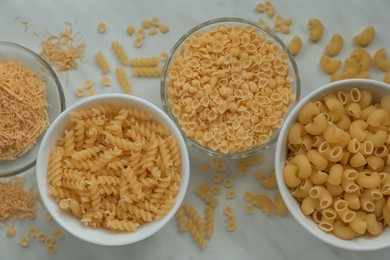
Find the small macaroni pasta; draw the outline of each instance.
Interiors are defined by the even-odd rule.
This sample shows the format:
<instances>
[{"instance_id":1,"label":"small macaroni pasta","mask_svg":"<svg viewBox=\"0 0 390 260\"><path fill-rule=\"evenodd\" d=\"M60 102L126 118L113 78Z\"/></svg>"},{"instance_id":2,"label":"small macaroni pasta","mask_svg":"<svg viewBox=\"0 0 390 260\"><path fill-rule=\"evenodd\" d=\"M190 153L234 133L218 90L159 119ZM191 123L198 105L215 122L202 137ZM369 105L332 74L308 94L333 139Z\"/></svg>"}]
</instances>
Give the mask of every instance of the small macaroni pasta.
<instances>
[{"instance_id":1,"label":"small macaroni pasta","mask_svg":"<svg viewBox=\"0 0 390 260\"><path fill-rule=\"evenodd\" d=\"M320 229L325 232L331 233L340 238L347 240L366 235L376 236L380 234L390 221L390 177L386 164L390 162L388 152L390 147L388 126L390 125L389 102L390 96L379 97L377 101L369 91L353 88L347 91L340 91L328 95L317 101L309 103L301 111L287 136L287 143L288 153L283 170L283 178L286 185L291 191L292 196L296 198L304 215L311 216ZM354 53L355 63L359 59L363 67L370 62L365 51L358 50ZM321 123L322 129L316 129L312 125L321 114Z\"/></svg>"}]
</instances>

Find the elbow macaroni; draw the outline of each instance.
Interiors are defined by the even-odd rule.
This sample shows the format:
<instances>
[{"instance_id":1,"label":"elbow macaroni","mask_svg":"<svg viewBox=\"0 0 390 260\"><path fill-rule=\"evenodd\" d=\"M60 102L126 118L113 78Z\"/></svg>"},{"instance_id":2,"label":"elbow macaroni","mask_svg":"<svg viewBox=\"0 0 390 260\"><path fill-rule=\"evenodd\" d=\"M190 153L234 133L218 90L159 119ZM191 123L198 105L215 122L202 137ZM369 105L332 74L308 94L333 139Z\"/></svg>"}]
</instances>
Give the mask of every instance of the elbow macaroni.
<instances>
[{"instance_id":1,"label":"elbow macaroni","mask_svg":"<svg viewBox=\"0 0 390 260\"><path fill-rule=\"evenodd\" d=\"M325 96L322 100L308 103L301 111L287 136L287 145L290 149L283 170L283 176L286 186L290 188L292 196L296 198L304 215L311 216L320 229L326 232L330 232L342 239L350 239L367 234L375 236L381 233L383 229L383 223L390 224L390 176L388 163L390 163L390 137L388 128L390 124L390 96L383 97L378 102L374 102L372 94L368 91L354 88L349 91L340 91L336 94ZM355 56L365 57L362 51L358 51Z\"/></svg>"}]
</instances>

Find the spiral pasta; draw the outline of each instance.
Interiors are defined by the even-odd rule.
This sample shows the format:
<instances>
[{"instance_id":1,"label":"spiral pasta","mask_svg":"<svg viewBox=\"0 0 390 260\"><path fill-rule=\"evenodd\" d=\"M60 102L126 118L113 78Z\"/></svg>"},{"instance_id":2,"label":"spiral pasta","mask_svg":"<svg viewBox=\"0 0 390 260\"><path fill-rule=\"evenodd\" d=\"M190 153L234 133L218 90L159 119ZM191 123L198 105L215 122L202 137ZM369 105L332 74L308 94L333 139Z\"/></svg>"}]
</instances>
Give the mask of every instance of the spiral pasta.
<instances>
[{"instance_id":1,"label":"spiral pasta","mask_svg":"<svg viewBox=\"0 0 390 260\"><path fill-rule=\"evenodd\" d=\"M103 54L100 50L99 52L96 53L95 56L96 61L100 68L103 74L106 74L111 71L110 67L109 67L108 63Z\"/></svg>"},{"instance_id":2,"label":"spiral pasta","mask_svg":"<svg viewBox=\"0 0 390 260\"><path fill-rule=\"evenodd\" d=\"M131 66L136 67L153 67L157 66L160 62L160 57L153 56L153 57L135 58L130 59L129 63L130 63Z\"/></svg>"},{"instance_id":3,"label":"spiral pasta","mask_svg":"<svg viewBox=\"0 0 390 260\"><path fill-rule=\"evenodd\" d=\"M125 52L122 46L118 41L114 41L113 43L112 41L112 48L117 57L119 61L123 66L127 66L129 63L129 61L128 57Z\"/></svg>"},{"instance_id":4,"label":"spiral pasta","mask_svg":"<svg viewBox=\"0 0 390 260\"><path fill-rule=\"evenodd\" d=\"M127 94L131 94L132 93L132 89L124 71L125 70L121 67L117 67L119 68L116 68L116 75L123 91L123 92Z\"/></svg>"},{"instance_id":5,"label":"spiral pasta","mask_svg":"<svg viewBox=\"0 0 390 260\"><path fill-rule=\"evenodd\" d=\"M47 177L48 183L48 193L58 202L61 209L68 211L76 217L86 226L93 228L104 228L117 232L135 232L140 225L162 218L172 209L176 202L176 197L180 190L181 174L181 155L175 138L168 129L156 122L150 114L137 108L111 105L101 105L92 108L71 113L71 122L50 152L49 156Z\"/></svg>"},{"instance_id":6,"label":"spiral pasta","mask_svg":"<svg viewBox=\"0 0 390 260\"><path fill-rule=\"evenodd\" d=\"M140 77L157 77L161 76L162 72L162 67L158 66L159 67L133 67L133 76Z\"/></svg>"}]
</instances>

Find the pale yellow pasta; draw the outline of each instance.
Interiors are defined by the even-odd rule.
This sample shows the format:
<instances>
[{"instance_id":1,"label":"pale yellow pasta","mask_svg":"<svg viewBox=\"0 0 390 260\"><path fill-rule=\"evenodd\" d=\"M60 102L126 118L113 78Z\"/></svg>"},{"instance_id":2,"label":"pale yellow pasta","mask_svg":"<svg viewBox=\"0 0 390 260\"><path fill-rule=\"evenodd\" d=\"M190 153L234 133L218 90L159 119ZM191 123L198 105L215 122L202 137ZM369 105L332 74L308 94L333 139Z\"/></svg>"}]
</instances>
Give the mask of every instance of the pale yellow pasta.
<instances>
[{"instance_id":1,"label":"pale yellow pasta","mask_svg":"<svg viewBox=\"0 0 390 260\"><path fill-rule=\"evenodd\" d=\"M133 76L140 77L158 77L161 75L162 71L162 67L133 67L132 73L133 71Z\"/></svg>"},{"instance_id":2,"label":"pale yellow pasta","mask_svg":"<svg viewBox=\"0 0 390 260\"><path fill-rule=\"evenodd\" d=\"M298 154L292 158L291 163L297 166L298 167L298 171L297 174L300 178L304 179L309 177L310 176L312 172L309 159L308 159L306 155L302 154Z\"/></svg>"},{"instance_id":3,"label":"pale yellow pasta","mask_svg":"<svg viewBox=\"0 0 390 260\"><path fill-rule=\"evenodd\" d=\"M321 230L327 233L331 232L333 230L334 226L334 219L322 218L321 221L319 221L318 225Z\"/></svg>"},{"instance_id":4,"label":"pale yellow pasta","mask_svg":"<svg viewBox=\"0 0 390 260\"><path fill-rule=\"evenodd\" d=\"M341 185L343 189L346 193L351 193L356 191L359 190L359 186L354 180L342 179Z\"/></svg>"},{"instance_id":5,"label":"pale yellow pasta","mask_svg":"<svg viewBox=\"0 0 390 260\"><path fill-rule=\"evenodd\" d=\"M329 191L324 187L322 186L313 186L309 191L309 196L314 199L318 199L319 201L319 207L322 209L330 207L333 202L333 198Z\"/></svg>"},{"instance_id":6,"label":"pale yellow pasta","mask_svg":"<svg viewBox=\"0 0 390 260\"><path fill-rule=\"evenodd\" d=\"M310 177L309 176L309 180L312 184L317 185L321 185L327 182L328 180L328 173L327 173L323 171L314 171Z\"/></svg>"},{"instance_id":7,"label":"pale yellow pasta","mask_svg":"<svg viewBox=\"0 0 390 260\"><path fill-rule=\"evenodd\" d=\"M304 198L301 203L301 209L303 214L305 215L309 215L315 211L315 210L320 208L319 204L319 200L317 199L315 199L309 196L308 196Z\"/></svg>"},{"instance_id":8,"label":"pale yellow pasta","mask_svg":"<svg viewBox=\"0 0 390 260\"><path fill-rule=\"evenodd\" d=\"M332 57L338 55L341 50L342 49L344 44L343 37L339 34L335 33L337 34L332 35L331 39L329 43L325 48L325 54Z\"/></svg>"},{"instance_id":9,"label":"pale yellow pasta","mask_svg":"<svg viewBox=\"0 0 390 260\"><path fill-rule=\"evenodd\" d=\"M382 231L383 228L381 223L379 222L374 214L367 214L366 217L367 226L367 230L370 235L375 236L379 235Z\"/></svg>"},{"instance_id":10,"label":"pale yellow pasta","mask_svg":"<svg viewBox=\"0 0 390 260\"><path fill-rule=\"evenodd\" d=\"M309 150L306 154L307 158L309 159L310 163L312 163L318 171L322 171L323 170L327 167L328 163L328 160L323 156L316 150Z\"/></svg>"},{"instance_id":11,"label":"pale yellow pasta","mask_svg":"<svg viewBox=\"0 0 390 260\"><path fill-rule=\"evenodd\" d=\"M320 113L318 106L313 102L309 102L299 111L297 120L304 125L308 124L308 123L312 122L314 116L315 116Z\"/></svg>"},{"instance_id":12,"label":"pale yellow pasta","mask_svg":"<svg viewBox=\"0 0 390 260\"><path fill-rule=\"evenodd\" d=\"M356 237L356 232L348 225L343 224L342 221L338 220L337 219L334 223L334 227L332 231L333 234L338 237L344 240L350 240Z\"/></svg>"},{"instance_id":13,"label":"pale yellow pasta","mask_svg":"<svg viewBox=\"0 0 390 260\"><path fill-rule=\"evenodd\" d=\"M280 215L278 216L283 216L287 214L288 212L288 210L286 204L285 204L283 199L279 192L277 193L274 198L275 203L274 204L274 210L275 214Z\"/></svg>"},{"instance_id":14,"label":"pale yellow pasta","mask_svg":"<svg viewBox=\"0 0 390 260\"><path fill-rule=\"evenodd\" d=\"M370 156L367 158L366 159L367 164L372 170L376 171L380 171L379 172L383 169L385 165L385 161L381 158L376 156Z\"/></svg>"},{"instance_id":15,"label":"pale yellow pasta","mask_svg":"<svg viewBox=\"0 0 390 260\"><path fill-rule=\"evenodd\" d=\"M134 34L135 33L135 29L134 26L130 25L126 28L126 33L130 36Z\"/></svg>"},{"instance_id":16,"label":"pale yellow pasta","mask_svg":"<svg viewBox=\"0 0 390 260\"><path fill-rule=\"evenodd\" d=\"M333 164L329 171L329 175L327 180L330 184L335 185L340 185L342 181L342 176L344 169L342 165L340 164L334 163L336 164Z\"/></svg>"},{"instance_id":17,"label":"pale yellow pasta","mask_svg":"<svg viewBox=\"0 0 390 260\"><path fill-rule=\"evenodd\" d=\"M351 137L357 139L357 141L361 142L365 139L366 135L366 133L364 130L367 128L368 124L366 121L360 120L356 120L352 122L349 129L349 133Z\"/></svg>"},{"instance_id":18,"label":"pale yellow pasta","mask_svg":"<svg viewBox=\"0 0 390 260\"><path fill-rule=\"evenodd\" d=\"M378 108L369 113L367 120L367 123L372 126L377 127L381 125L388 125L389 123L389 113L386 109Z\"/></svg>"},{"instance_id":19,"label":"pale yellow pasta","mask_svg":"<svg viewBox=\"0 0 390 260\"><path fill-rule=\"evenodd\" d=\"M373 27L372 26L368 26L361 32L358 35L354 36L354 39L355 43L359 45L364 47L370 44L374 38L375 36L375 31Z\"/></svg>"},{"instance_id":20,"label":"pale yellow pasta","mask_svg":"<svg viewBox=\"0 0 390 260\"><path fill-rule=\"evenodd\" d=\"M328 124L326 115L324 113L320 113L314 117L312 122L305 125L304 128L306 132L312 135L319 135L326 129Z\"/></svg>"},{"instance_id":21,"label":"pale yellow pasta","mask_svg":"<svg viewBox=\"0 0 390 260\"><path fill-rule=\"evenodd\" d=\"M379 48L375 53L373 57L373 62L375 66L375 67L384 72L386 72L389 68L390 70L390 61L387 57L387 53L385 49L383 48Z\"/></svg>"},{"instance_id":22,"label":"pale yellow pasta","mask_svg":"<svg viewBox=\"0 0 390 260\"><path fill-rule=\"evenodd\" d=\"M366 213L362 211L357 211L356 214L355 218L349 222L349 226L350 226L352 230L361 235L365 234L366 230L367 230Z\"/></svg>"},{"instance_id":23,"label":"pale yellow pasta","mask_svg":"<svg viewBox=\"0 0 390 260\"><path fill-rule=\"evenodd\" d=\"M113 43L112 41L112 48L118 59L120 61L121 65L125 66L128 65L129 60L122 46L118 41L114 41Z\"/></svg>"},{"instance_id":24,"label":"pale yellow pasta","mask_svg":"<svg viewBox=\"0 0 390 260\"><path fill-rule=\"evenodd\" d=\"M356 181L361 187L366 188L374 188L378 187L381 181L380 175L376 172L372 172L367 171L360 173L356 179Z\"/></svg>"},{"instance_id":25,"label":"pale yellow pasta","mask_svg":"<svg viewBox=\"0 0 390 260\"><path fill-rule=\"evenodd\" d=\"M110 67L102 52L100 51L95 54L96 63L97 62L103 74L108 74L106 73L110 72Z\"/></svg>"},{"instance_id":26,"label":"pale yellow pasta","mask_svg":"<svg viewBox=\"0 0 390 260\"><path fill-rule=\"evenodd\" d=\"M352 52L350 56L355 59L356 59L359 65L359 70L360 72L365 71L367 71L371 66L372 61L371 56L368 51L362 48L357 48Z\"/></svg>"},{"instance_id":27,"label":"pale yellow pasta","mask_svg":"<svg viewBox=\"0 0 390 260\"><path fill-rule=\"evenodd\" d=\"M124 70L123 67L117 67L115 71L116 73L117 78L121 86L123 92L127 94L132 94L132 88L128 80Z\"/></svg>"},{"instance_id":28,"label":"pale yellow pasta","mask_svg":"<svg viewBox=\"0 0 390 260\"><path fill-rule=\"evenodd\" d=\"M348 223L352 221L355 217L356 216L356 212L349 209L347 201L339 199L334 202L334 207L336 212L339 217L344 223Z\"/></svg>"},{"instance_id":29,"label":"pale yellow pasta","mask_svg":"<svg viewBox=\"0 0 390 260\"><path fill-rule=\"evenodd\" d=\"M291 144L300 144L302 141L302 136L303 136L305 132L304 127L301 123L295 122L291 127L288 134L288 142Z\"/></svg>"},{"instance_id":30,"label":"pale yellow pasta","mask_svg":"<svg viewBox=\"0 0 390 260\"><path fill-rule=\"evenodd\" d=\"M168 33L170 29L168 26L163 24L164 25L160 25L159 28L161 33Z\"/></svg>"},{"instance_id":31,"label":"pale yellow pasta","mask_svg":"<svg viewBox=\"0 0 390 260\"><path fill-rule=\"evenodd\" d=\"M293 189L292 190L292 195L297 198L303 198L308 196L310 188L314 187L313 186L313 184L307 179L303 179L298 187L296 187Z\"/></svg>"},{"instance_id":32,"label":"pale yellow pasta","mask_svg":"<svg viewBox=\"0 0 390 260\"><path fill-rule=\"evenodd\" d=\"M309 20L308 25L310 31L310 35L309 37L312 42L316 42L319 41L322 36L324 31L324 27L322 23L319 19L315 18L313 18Z\"/></svg>"},{"instance_id":33,"label":"pale yellow pasta","mask_svg":"<svg viewBox=\"0 0 390 260\"><path fill-rule=\"evenodd\" d=\"M129 60L130 65L136 67L153 67L157 66L160 62L160 58L156 56L152 56L154 57L137 58L133 58Z\"/></svg>"},{"instance_id":34,"label":"pale yellow pasta","mask_svg":"<svg viewBox=\"0 0 390 260\"><path fill-rule=\"evenodd\" d=\"M300 37L298 36L294 36L291 40L287 45L287 47L291 54L294 56L298 54L302 47L302 41ZM260 24L260 21L259 22Z\"/></svg>"},{"instance_id":35,"label":"pale yellow pasta","mask_svg":"<svg viewBox=\"0 0 390 260\"><path fill-rule=\"evenodd\" d=\"M264 178L260 180L260 184L265 188L272 189L276 187L277 187L277 182L276 180L275 171L272 171L271 173Z\"/></svg>"},{"instance_id":36,"label":"pale yellow pasta","mask_svg":"<svg viewBox=\"0 0 390 260\"><path fill-rule=\"evenodd\" d=\"M383 145L387 142L388 137L388 133L384 131L380 130L377 130L374 134L369 131L366 131L366 139L371 142L373 147L375 148L379 147Z\"/></svg>"},{"instance_id":37,"label":"pale yellow pasta","mask_svg":"<svg viewBox=\"0 0 390 260\"><path fill-rule=\"evenodd\" d=\"M24 236L21 236L19 240L19 244L24 247L28 247L30 243L29 237L26 235L22 235Z\"/></svg>"},{"instance_id":38,"label":"pale yellow pasta","mask_svg":"<svg viewBox=\"0 0 390 260\"><path fill-rule=\"evenodd\" d=\"M344 200L347 201L348 205L349 208L355 210L361 209L359 208L361 207L360 200L360 196L358 191L354 191L356 192L352 192L346 193L344 195Z\"/></svg>"},{"instance_id":39,"label":"pale yellow pasta","mask_svg":"<svg viewBox=\"0 0 390 260\"><path fill-rule=\"evenodd\" d=\"M342 62L338 59L332 59L326 56L322 56L319 63L322 70L328 74L333 74L338 71L341 67Z\"/></svg>"},{"instance_id":40,"label":"pale yellow pasta","mask_svg":"<svg viewBox=\"0 0 390 260\"><path fill-rule=\"evenodd\" d=\"M266 195L264 194L257 194L253 196L251 200L252 205L253 205L258 208L266 215L272 214L271 213L273 209L273 203L271 199Z\"/></svg>"}]
</instances>

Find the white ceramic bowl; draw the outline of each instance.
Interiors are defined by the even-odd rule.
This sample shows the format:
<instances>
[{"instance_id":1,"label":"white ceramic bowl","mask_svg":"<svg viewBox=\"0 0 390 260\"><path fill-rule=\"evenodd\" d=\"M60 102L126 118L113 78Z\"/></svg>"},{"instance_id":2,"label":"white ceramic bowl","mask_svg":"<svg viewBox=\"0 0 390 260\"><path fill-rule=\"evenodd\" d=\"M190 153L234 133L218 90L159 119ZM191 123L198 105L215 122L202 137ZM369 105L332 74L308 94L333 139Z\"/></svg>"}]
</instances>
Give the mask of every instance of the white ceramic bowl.
<instances>
[{"instance_id":1,"label":"white ceramic bowl","mask_svg":"<svg viewBox=\"0 0 390 260\"><path fill-rule=\"evenodd\" d=\"M188 186L189 176L189 160L187 148L180 132L170 118L160 109L149 102L137 97L121 94L101 94L83 100L69 107L51 124L43 138L39 151L37 159L36 173L38 188L43 202L49 212L56 221L67 231L80 239L96 244L112 246L130 244L146 238L150 236L159 230L173 217L183 200ZM106 104L128 106L132 106L150 112L155 120L168 127L173 134L177 139L180 147L182 160L182 180L180 186L180 190L175 205L167 215L160 220L156 220L150 223L141 225L136 232L128 232L114 233L105 229L96 229L89 227L85 227L78 218L61 210L58 204L52 197L48 195L47 174L47 168L49 153L51 149L56 143L57 139L64 131L70 121L70 117L69 113L74 110L86 109L100 104Z\"/></svg>"},{"instance_id":2,"label":"white ceramic bowl","mask_svg":"<svg viewBox=\"0 0 390 260\"><path fill-rule=\"evenodd\" d=\"M390 227L384 228L383 232L378 236L374 237L364 236L356 238L352 240L343 240L330 233L326 233L320 230L317 225L310 216L306 216L301 212L300 205L291 194L289 189L284 183L282 170L287 156L287 135L290 128L297 118L298 113L308 102L322 99L325 95L342 90L349 90L352 88L357 88L361 90L369 90L373 95L374 101L378 101L383 95L390 95L390 85L378 81L362 79L352 79L350 80L344 80L331 83L315 90L302 99L289 115L282 128L277 142L275 154L275 169L278 185L281 195L285 202L290 212L297 221L310 233L321 240L331 245L344 249L365 251L384 248L390 246Z\"/></svg>"}]
</instances>

